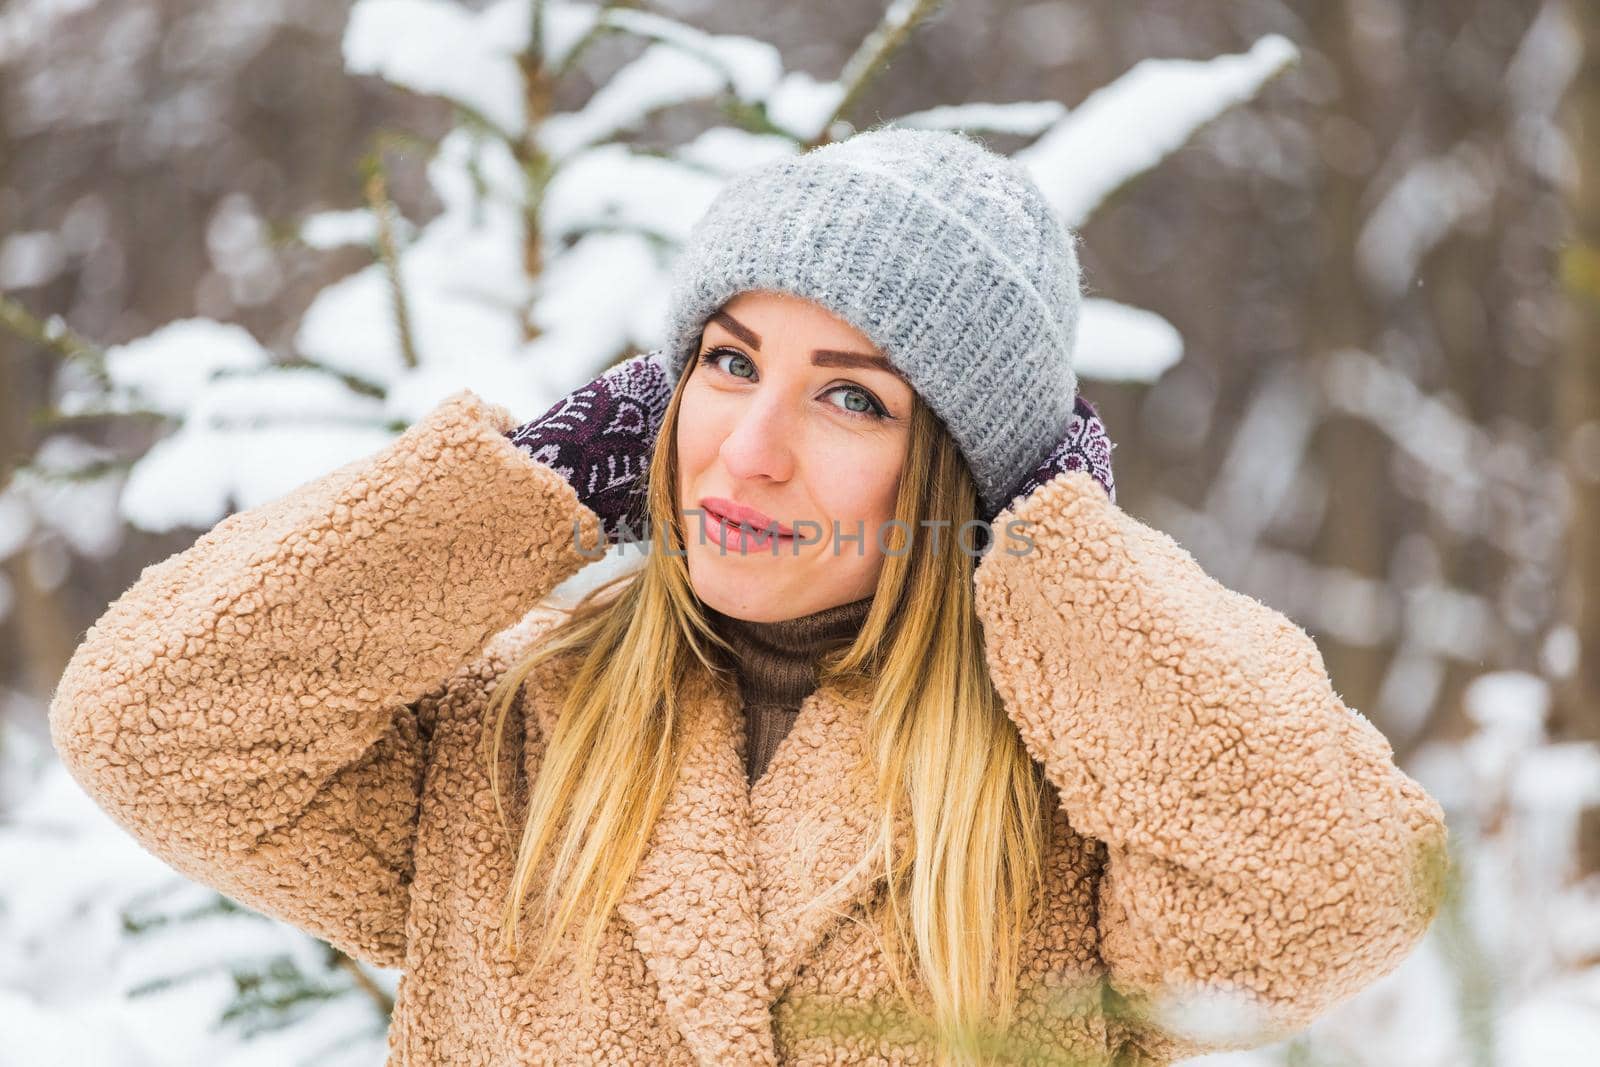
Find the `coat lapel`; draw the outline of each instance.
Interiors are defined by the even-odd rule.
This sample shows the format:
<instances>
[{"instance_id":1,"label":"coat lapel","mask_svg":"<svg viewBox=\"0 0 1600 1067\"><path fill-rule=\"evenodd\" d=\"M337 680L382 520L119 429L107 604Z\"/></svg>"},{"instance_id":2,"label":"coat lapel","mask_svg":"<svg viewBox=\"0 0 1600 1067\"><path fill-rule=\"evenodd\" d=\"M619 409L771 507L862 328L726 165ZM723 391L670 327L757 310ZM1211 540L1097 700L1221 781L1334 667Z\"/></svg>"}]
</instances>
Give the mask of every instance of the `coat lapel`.
<instances>
[{"instance_id":1,"label":"coat lapel","mask_svg":"<svg viewBox=\"0 0 1600 1067\"><path fill-rule=\"evenodd\" d=\"M681 701L683 764L617 914L632 927L634 943L658 985L669 1016L702 1064L776 1064L771 1008L792 983L799 968L839 919L824 910L802 918L798 911L843 876L843 887L831 900L842 913L869 899L882 880L873 864L845 875L873 842L874 779L867 759L865 705L829 688L809 695L756 788L750 789L744 764L743 719L736 687L698 668L690 670ZM539 700L532 705L547 735L554 727L554 706ZM898 849L910 842L904 817L896 826Z\"/></svg>"},{"instance_id":2,"label":"coat lapel","mask_svg":"<svg viewBox=\"0 0 1600 1067\"><path fill-rule=\"evenodd\" d=\"M750 843L750 799L738 741L742 726L732 687L715 681L708 673L692 671L681 702L683 763L618 913L633 926L634 941L659 986L668 1011L702 1064L776 1064L758 923L754 861Z\"/></svg>"},{"instance_id":3,"label":"coat lapel","mask_svg":"<svg viewBox=\"0 0 1600 1067\"><path fill-rule=\"evenodd\" d=\"M868 755L865 704L827 687L810 695L751 795L761 920L769 1003L775 1003L791 985L798 970L832 927L846 921L824 908L803 916L800 909L821 897L837 879L844 880L830 900L841 914L868 900L883 881L876 856L870 864L857 864L875 842L875 778ZM895 828L897 850L906 848L910 836L904 813Z\"/></svg>"}]
</instances>

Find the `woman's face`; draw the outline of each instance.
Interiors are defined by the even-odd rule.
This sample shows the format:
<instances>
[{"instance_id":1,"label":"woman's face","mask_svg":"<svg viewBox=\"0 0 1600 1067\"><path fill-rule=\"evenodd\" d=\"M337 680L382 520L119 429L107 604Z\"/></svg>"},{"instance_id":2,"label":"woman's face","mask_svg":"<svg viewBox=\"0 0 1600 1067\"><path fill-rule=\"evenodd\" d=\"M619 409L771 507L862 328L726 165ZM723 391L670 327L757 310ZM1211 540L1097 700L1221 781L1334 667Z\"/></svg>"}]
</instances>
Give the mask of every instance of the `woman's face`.
<instances>
[{"instance_id":1,"label":"woman's face","mask_svg":"<svg viewBox=\"0 0 1600 1067\"><path fill-rule=\"evenodd\" d=\"M724 614L751 621L783 621L866 597L874 590L887 547L895 547L894 506L908 441L914 391L860 331L815 303L790 294L750 290L730 300L707 323L683 388L676 429L679 472L678 502L686 540L686 560L694 591L706 604ZM742 506L750 536L741 533L737 521ZM729 510L736 511L731 523L720 521ZM775 524L779 537L762 533Z\"/></svg>"}]
</instances>

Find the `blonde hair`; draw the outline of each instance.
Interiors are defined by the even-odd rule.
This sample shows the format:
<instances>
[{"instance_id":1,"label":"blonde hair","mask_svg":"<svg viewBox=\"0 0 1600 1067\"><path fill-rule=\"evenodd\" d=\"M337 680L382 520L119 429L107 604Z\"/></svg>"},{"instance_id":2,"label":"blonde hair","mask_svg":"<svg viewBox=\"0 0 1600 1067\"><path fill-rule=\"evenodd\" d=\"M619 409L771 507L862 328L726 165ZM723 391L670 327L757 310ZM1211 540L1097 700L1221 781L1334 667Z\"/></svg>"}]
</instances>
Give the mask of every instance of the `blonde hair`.
<instances>
[{"instance_id":1,"label":"blonde hair","mask_svg":"<svg viewBox=\"0 0 1600 1067\"><path fill-rule=\"evenodd\" d=\"M876 770L879 834L859 864L877 864L888 878L874 922L904 1009L935 1035L943 1064L980 1064L1015 1012L1023 933L1040 889L1047 806L1043 782L990 680L972 590L975 559L955 534L978 513L975 483L955 444L931 410L914 396L909 445L895 506L896 519L870 609L853 645L830 652L819 665L820 685L836 687L866 702L869 755ZM528 797L502 928L502 948L516 954L524 899L534 885L542 857L555 848L543 886L536 969L551 960L558 941L581 919L578 974L586 998L602 933L643 853L679 767L677 694L692 660L721 673L732 651L708 623L690 584L676 505L676 428L686 372L670 402L648 475L647 528L659 538L640 567L591 590L495 685L485 723L484 758L498 768L510 702L539 664L567 653L576 665ZM908 815L910 854L895 855L889 827ZM915 1007L908 970L912 963L932 1005L932 1016ZM944 536L905 538L923 520L950 520ZM499 778L491 772L494 800L509 837Z\"/></svg>"}]
</instances>

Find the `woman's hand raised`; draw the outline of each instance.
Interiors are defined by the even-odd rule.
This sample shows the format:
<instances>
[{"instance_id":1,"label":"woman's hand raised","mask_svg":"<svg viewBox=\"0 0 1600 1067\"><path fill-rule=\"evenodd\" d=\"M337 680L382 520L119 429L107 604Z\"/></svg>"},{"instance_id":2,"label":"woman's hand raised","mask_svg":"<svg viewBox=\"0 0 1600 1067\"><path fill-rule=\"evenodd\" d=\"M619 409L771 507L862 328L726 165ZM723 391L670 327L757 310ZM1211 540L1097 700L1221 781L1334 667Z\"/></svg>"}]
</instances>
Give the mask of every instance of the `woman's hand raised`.
<instances>
[{"instance_id":1,"label":"woman's hand raised","mask_svg":"<svg viewBox=\"0 0 1600 1067\"><path fill-rule=\"evenodd\" d=\"M1081 393L1076 396L1073 412L1067 430L1051 452L1028 477L1014 495L1008 508L1013 508L1035 490L1065 471L1086 471L1101 485L1113 503L1117 500L1111 455L1115 446L1094 406Z\"/></svg>"},{"instance_id":2,"label":"woman's hand raised","mask_svg":"<svg viewBox=\"0 0 1600 1067\"><path fill-rule=\"evenodd\" d=\"M601 518L608 543L617 544L624 522L642 537L648 469L655 442L673 392L664 352L658 350L631 357L560 400L543 414L505 434L534 459L555 469L576 491L581 502Z\"/></svg>"}]
</instances>

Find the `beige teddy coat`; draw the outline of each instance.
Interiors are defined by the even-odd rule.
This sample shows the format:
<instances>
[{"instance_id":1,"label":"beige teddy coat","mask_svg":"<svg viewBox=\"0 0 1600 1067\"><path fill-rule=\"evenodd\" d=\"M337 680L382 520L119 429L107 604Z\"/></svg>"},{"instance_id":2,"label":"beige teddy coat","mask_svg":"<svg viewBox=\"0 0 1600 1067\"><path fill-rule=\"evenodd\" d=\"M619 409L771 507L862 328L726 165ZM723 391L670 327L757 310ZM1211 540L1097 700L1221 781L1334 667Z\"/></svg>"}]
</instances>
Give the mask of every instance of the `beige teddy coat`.
<instances>
[{"instance_id":1,"label":"beige teddy coat","mask_svg":"<svg viewBox=\"0 0 1600 1067\"><path fill-rule=\"evenodd\" d=\"M848 917L795 922L788 913L849 867L870 839L872 782L863 765L863 709L826 688L807 698L763 779L747 786L737 692L709 673L686 679L685 767L603 944L596 1003L580 1003L565 956L541 974L504 956L495 941L515 855L498 822L478 748L489 686L557 616L543 598L590 560L576 544L595 545L600 522L559 475L509 443L510 412L462 389L385 447L266 504L224 519L186 550L148 568L89 631L69 662L49 710L53 742L76 780L143 846L186 876L325 939L359 960L404 970L389 1032L390 1064L930 1064L928 1044L895 1011L883 957L867 926ZM1430 924L1447 867L1441 807L1395 764L1385 737L1334 693L1315 643L1281 614L1212 580L1173 539L1130 518L1086 473L1066 472L998 517L1030 522L1031 552L1003 538L978 566L976 592L990 670L1008 711L1058 799L1048 834L1046 891L1025 937L1020 1020L1007 1035L1016 1063L1163 1065L1203 1050L1247 1047L1282 1037L1397 965ZM571 662L558 657L533 677L510 722L525 774L536 769ZM865 907L882 881L863 875L850 884L850 901Z\"/></svg>"}]
</instances>

